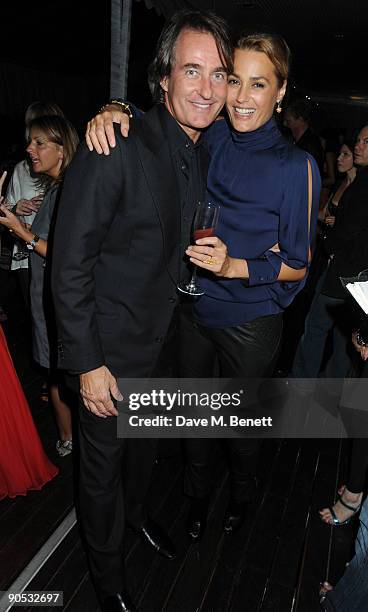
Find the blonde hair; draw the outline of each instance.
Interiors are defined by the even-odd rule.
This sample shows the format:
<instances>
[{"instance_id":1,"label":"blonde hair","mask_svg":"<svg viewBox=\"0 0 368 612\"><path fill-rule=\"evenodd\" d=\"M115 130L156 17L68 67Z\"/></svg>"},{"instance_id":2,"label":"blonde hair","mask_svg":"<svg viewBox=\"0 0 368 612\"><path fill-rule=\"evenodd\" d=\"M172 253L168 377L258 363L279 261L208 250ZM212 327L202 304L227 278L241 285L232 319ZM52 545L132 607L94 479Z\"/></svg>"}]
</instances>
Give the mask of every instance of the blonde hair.
<instances>
[{"instance_id":1,"label":"blonde hair","mask_svg":"<svg viewBox=\"0 0 368 612\"><path fill-rule=\"evenodd\" d=\"M236 49L247 50L251 50L264 53L274 66L276 76L281 87L285 80L287 80L289 75L291 59L291 52L285 40L280 36L274 34L262 33L254 33L250 34L243 34L238 40L235 46Z\"/></svg>"}]
</instances>

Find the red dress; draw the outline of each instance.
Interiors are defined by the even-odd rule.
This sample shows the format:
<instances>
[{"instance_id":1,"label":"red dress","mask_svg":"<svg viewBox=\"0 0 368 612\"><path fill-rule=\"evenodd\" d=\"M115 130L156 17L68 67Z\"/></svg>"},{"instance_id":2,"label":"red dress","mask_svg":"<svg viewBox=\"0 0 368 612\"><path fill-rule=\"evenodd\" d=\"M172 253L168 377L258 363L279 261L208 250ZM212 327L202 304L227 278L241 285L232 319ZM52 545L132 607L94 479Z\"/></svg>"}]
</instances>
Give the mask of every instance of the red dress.
<instances>
[{"instance_id":1,"label":"red dress","mask_svg":"<svg viewBox=\"0 0 368 612\"><path fill-rule=\"evenodd\" d=\"M14 368L3 331L0 324L0 499L9 496L25 495L29 490L39 490L59 472L58 468L51 463L45 454L39 437L26 399Z\"/></svg>"}]
</instances>

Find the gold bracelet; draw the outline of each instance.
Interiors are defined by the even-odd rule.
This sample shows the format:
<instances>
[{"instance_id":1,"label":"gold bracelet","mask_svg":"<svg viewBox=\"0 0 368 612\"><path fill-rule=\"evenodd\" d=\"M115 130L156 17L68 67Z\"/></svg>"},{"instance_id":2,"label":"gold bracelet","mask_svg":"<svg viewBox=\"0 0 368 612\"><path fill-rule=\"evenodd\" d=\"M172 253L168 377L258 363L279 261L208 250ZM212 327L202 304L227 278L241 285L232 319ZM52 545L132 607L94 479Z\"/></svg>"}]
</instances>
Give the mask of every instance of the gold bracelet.
<instances>
[{"instance_id":1,"label":"gold bracelet","mask_svg":"<svg viewBox=\"0 0 368 612\"><path fill-rule=\"evenodd\" d=\"M362 336L359 329L356 332L356 339L357 343L360 347L364 347L364 348L368 346L368 342L365 341Z\"/></svg>"},{"instance_id":2,"label":"gold bracelet","mask_svg":"<svg viewBox=\"0 0 368 612\"><path fill-rule=\"evenodd\" d=\"M102 106L99 110L99 114L104 112L110 105L118 105L120 106L123 113L127 114L130 119L132 119L133 115L129 106L129 105L119 100L113 99L114 100L110 100L110 102Z\"/></svg>"}]
</instances>

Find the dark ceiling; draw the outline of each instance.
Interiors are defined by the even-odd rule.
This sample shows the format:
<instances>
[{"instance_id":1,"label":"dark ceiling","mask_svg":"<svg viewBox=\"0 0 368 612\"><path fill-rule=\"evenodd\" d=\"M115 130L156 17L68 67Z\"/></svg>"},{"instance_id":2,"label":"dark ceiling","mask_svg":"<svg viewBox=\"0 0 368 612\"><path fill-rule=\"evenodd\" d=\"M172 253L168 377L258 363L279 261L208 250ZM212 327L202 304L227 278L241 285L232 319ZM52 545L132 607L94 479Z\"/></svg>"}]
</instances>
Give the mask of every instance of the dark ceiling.
<instances>
[{"instance_id":1,"label":"dark ceiling","mask_svg":"<svg viewBox=\"0 0 368 612\"><path fill-rule=\"evenodd\" d=\"M1 3L0 59L16 62L31 67L73 74L89 74L109 70L110 22L110 0L102 0L97 6L81 0L35 0L31 2L20 2L6 0Z\"/></svg>"},{"instance_id":2,"label":"dark ceiling","mask_svg":"<svg viewBox=\"0 0 368 612\"><path fill-rule=\"evenodd\" d=\"M143 0L140 8L133 0L133 16L135 9L140 14L134 30L135 21L133 17L132 41L135 53L152 55L151 40L155 40L164 18L181 7L213 9L227 19L235 36L243 29L266 29L276 31L284 36L292 49L294 57L293 75L297 82L313 89L334 92L357 91L361 93L368 92L365 68L368 10L368 0ZM56 70L89 73L107 71L109 60L110 20L110 0L101 0L99 4L89 4L76 0L37 0L32 3L2 2L2 31L0 39L0 57L37 65L52 65ZM162 15L161 19L154 15L156 10ZM155 7L151 11L145 7Z\"/></svg>"},{"instance_id":3,"label":"dark ceiling","mask_svg":"<svg viewBox=\"0 0 368 612\"><path fill-rule=\"evenodd\" d=\"M357 93L364 95L368 92L367 78L363 63L366 57L368 8L368 0L145 0L146 6L153 6L166 17L181 6L214 10L227 19L235 36L242 30L250 30L259 29L277 32L284 36L292 50L294 59L293 68L293 78L300 86L315 91L340 94Z\"/></svg>"},{"instance_id":4,"label":"dark ceiling","mask_svg":"<svg viewBox=\"0 0 368 612\"><path fill-rule=\"evenodd\" d=\"M303 92L315 95L360 98L368 99L368 86L365 66L367 38L366 31L368 19L368 0L133 0L129 77L133 94L145 87L144 78L146 67L154 52L154 45L165 18L181 7L208 9L214 10L226 18L235 37L242 30L270 30L283 34L291 48L294 56L292 76L293 81ZM24 65L77 75L104 75L108 84L110 48L110 10L111 0L100 0L99 5L75 0L36 0L32 3L20 3L8 1L2 3L2 31L0 39L0 60L9 60Z\"/></svg>"}]
</instances>

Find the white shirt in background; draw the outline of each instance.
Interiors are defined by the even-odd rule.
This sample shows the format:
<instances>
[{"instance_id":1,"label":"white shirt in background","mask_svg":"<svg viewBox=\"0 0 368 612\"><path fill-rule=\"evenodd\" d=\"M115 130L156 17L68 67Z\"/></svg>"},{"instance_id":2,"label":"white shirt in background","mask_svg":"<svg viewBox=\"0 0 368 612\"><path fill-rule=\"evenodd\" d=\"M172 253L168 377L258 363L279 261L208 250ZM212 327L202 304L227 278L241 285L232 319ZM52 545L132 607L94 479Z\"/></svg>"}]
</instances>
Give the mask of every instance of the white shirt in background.
<instances>
[{"instance_id":1,"label":"white shirt in background","mask_svg":"<svg viewBox=\"0 0 368 612\"><path fill-rule=\"evenodd\" d=\"M42 194L42 190L37 185L37 181L30 176L29 167L25 159L15 166L6 194L6 200L13 206L15 206L19 200L24 199L30 200L34 197ZM11 269L12 270L23 268L28 268L28 258L17 261L12 258ZM32 224L35 217L36 213L33 213L24 217L27 223ZM18 251L17 243L15 242L12 255Z\"/></svg>"}]
</instances>

